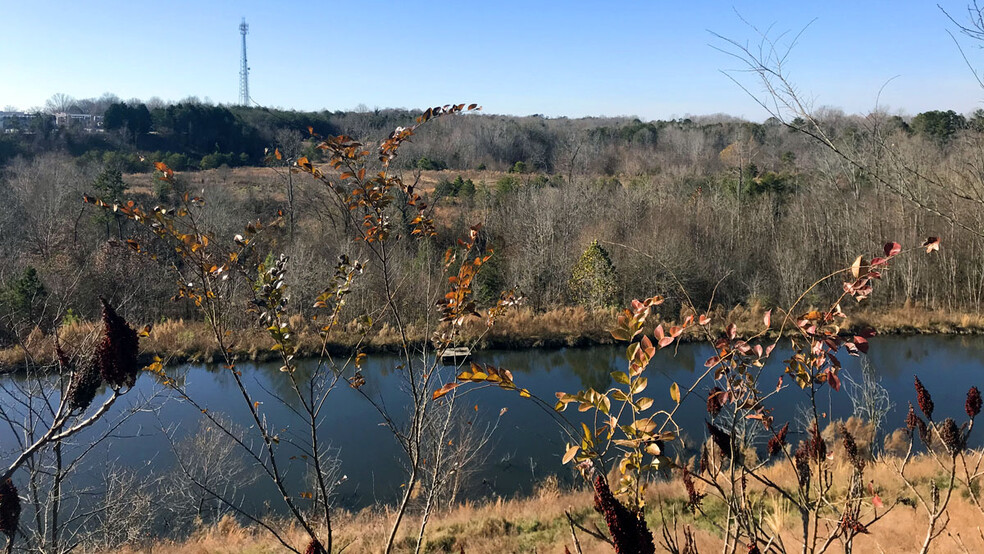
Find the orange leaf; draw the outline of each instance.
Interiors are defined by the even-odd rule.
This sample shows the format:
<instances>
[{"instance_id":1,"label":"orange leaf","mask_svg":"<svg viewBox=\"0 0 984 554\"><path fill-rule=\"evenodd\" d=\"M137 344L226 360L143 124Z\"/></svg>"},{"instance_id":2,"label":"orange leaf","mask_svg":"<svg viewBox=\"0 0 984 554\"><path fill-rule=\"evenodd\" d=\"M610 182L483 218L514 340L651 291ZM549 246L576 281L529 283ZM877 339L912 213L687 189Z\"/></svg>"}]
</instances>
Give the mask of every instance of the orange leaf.
<instances>
[{"instance_id":1,"label":"orange leaf","mask_svg":"<svg viewBox=\"0 0 984 554\"><path fill-rule=\"evenodd\" d=\"M452 390L461 384L452 382L444 385L433 393L432 400L436 400L443 396L447 394Z\"/></svg>"}]
</instances>

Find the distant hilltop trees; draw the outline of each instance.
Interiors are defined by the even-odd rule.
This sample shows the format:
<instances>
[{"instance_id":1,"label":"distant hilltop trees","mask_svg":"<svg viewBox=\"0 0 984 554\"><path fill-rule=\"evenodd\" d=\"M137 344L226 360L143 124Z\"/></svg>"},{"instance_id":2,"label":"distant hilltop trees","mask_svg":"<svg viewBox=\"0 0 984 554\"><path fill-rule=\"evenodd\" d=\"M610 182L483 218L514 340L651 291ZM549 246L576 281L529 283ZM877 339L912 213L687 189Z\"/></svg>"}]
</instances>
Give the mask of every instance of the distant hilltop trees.
<instances>
[{"instance_id":1,"label":"distant hilltop trees","mask_svg":"<svg viewBox=\"0 0 984 554\"><path fill-rule=\"evenodd\" d=\"M584 173L609 176L648 175L675 168L722 163L741 168L742 181L755 185L782 181L779 169L790 166L803 151L801 139L773 118L760 124L725 115L696 116L648 122L628 117L549 118L540 115L522 116L474 115L458 118L454 133L430 132L415 138L400 162L409 170L491 170L531 175L539 173L567 176ZM127 157L124 172L152 171L152 163L170 157L179 170L207 169L224 165L263 165L265 149L280 146L284 136L296 136L298 154L317 161L320 155L309 138L309 130L322 136L341 134L376 143L393 127L421 112L400 109L308 112L215 104L192 97L177 102L125 100L108 93L99 98L78 100L65 95L54 95L43 108L22 112L10 109L0 112L0 165L19 155L29 157L47 151L65 151L76 158L101 159L109 152ZM864 127L864 118L876 116L885 120L883 128L945 148L962 133L984 133L984 109L965 116L952 110L929 110L910 118L887 114L849 115L829 109L822 114L834 131L849 134ZM773 174L756 172L761 167L772 168ZM450 125L442 120L435 127Z\"/></svg>"}]
</instances>

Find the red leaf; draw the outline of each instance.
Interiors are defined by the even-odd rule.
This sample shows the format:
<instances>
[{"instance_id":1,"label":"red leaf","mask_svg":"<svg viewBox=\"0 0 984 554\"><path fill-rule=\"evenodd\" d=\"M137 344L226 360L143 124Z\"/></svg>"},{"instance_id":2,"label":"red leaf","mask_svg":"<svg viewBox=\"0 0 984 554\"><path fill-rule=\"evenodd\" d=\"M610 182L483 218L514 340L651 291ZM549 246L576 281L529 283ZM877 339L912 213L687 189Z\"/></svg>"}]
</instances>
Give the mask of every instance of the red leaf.
<instances>
[{"instance_id":1,"label":"red leaf","mask_svg":"<svg viewBox=\"0 0 984 554\"><path fill-rule=\"evenodd\" d=\"M883 502L877 494L874 494L872 500L873 506L877 508L880 508L884 506Z\"/></svg>"},{"instance_id":2,"label":"red leaf","mask_svg":"<svg viewBox=\"0 0 984 554\"><path fill-rule=\"evenodd\" d=\"M826 370L827 375L827 379L831 386L835 391L839 391L841 386L841 381L833 371L829 369Z\"/></svg>"},{"instance_id":3,"label":"red leaf","mask_svg":"<svg viewBox=\"0 0 984 554\"><path fill-rule=\"evenodd\" d=\"M861 336L854 336L854 343L858 349L863 353L867 353L869 346L868 340Z\"/></svg>"},{"instance_id":4,"label":"red leaf","mask_svg":"<svg viewBox=\"0 0 984 554\"><path fill-rule=\"evenodd\" d=\"M921 245L926 248L926 252L930 253L934 251L938 251L940 246L940 241L939 237L930 237Z\"/></svg>"},{"instance_id":5,"label":"red leaf","mask_svg":"<svg viewBox=\"0 0 984 554\"><path fill-rule=\"evenodd\" d=\"M872 328L866 328L861 331L860 331L858 335L864 338L870 338L876 335L876 331Z\"/></svg>"},{"instance_id":6,"label":"red leaf","mask_svg":"<svg viewBox=\"0 0 984 554\"><path fill-rule=\"evenodd\" d=\"M886 257L892 257L898 254L901 250L901 245L895 242L885 243L884 250Z\"/></svg>"},{"instance_id":7,"label":"red leaf","mask_svg":"<svg viewBox=\"0 0 984 554\"><path fill-rule=\"evenodd\" d=\"M658 343L660 348L663 348L670 345L674 340L674 338L670 336L666 336L662 338L661 338Z\"/></svg>"},{"instance_id":8,"label":"red leaf","mask_svg":"<svg viewBox=\"0 0 984 554\"><path fill-rule=\"evenodd\" d=\"M771 309L765 312L763 320L764 324L767 328L771 326Z\"/></svg>"}]
</instances>

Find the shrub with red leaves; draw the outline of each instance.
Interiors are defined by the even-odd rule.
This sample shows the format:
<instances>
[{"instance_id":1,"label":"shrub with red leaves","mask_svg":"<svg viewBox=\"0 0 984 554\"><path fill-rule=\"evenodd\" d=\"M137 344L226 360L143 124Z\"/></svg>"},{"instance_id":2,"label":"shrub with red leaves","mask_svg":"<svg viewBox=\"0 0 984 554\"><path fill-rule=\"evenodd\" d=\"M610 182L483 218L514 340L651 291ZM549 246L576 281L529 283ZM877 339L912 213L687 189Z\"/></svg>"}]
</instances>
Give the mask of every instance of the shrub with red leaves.
<instances>
[{"instance_id":1,"label":"shrub with red leaves","mask_svg":"<svg viewBox=\"0 0 984 554\"><path fill-rule=\"evenodd\" d=\"M16 488L13 484L11 479L8 478L0 484L0 531L12 540L17 528L21 511L20 499Z\"/></svg>"},{"instance_id":2,"label":"shrub with red leaves","mask_svg":"<svg viewBox=\"0 0 984 554\"><path fill-rule=\"evenodd\" d=\"M934 408L934 404L928 391L917 377L915 377L914 382L915 389L917 393L917 398L918 404L921 410L928 419L932 422L932 415Z\"/></svg>"},{"instance_id":3,"label":"shrub with red leaves","mask_svg":"<svg viewBox=\"0 0 984 554\"><path fill-rule=\"evenodd\" d=\"M123 386L132 387L135 383L139 367L137 362L138 346L139 339L135 330L131 328L121 316L103 299L103 309L104 335L95 352L96 362L103 380L116 389Z\"/></svg>"},{"instance_id":4,"label":"shrub with red leaves","mask_svg":"<svg viewBox=\"0 0 984 554\"><path fill-rule=\"evenodd\" d=\"M603 476L599 475L594 479L594 491L595 509L603 515L614 545L617 554L655 554L655 546L652 535L641 514L636 514L630 511L615 498Z\"/></svg>"}]
</instances>

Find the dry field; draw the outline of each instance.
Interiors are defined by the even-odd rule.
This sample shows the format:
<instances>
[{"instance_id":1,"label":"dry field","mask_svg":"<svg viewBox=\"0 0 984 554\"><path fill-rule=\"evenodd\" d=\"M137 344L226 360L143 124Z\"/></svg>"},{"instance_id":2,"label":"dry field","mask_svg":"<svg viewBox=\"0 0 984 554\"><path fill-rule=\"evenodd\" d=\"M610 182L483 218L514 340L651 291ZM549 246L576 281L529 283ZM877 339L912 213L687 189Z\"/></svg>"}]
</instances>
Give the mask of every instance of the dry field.
<instances>
[{"instance_id":1,"label":"dry field","mask_svg":"<svg viewBox=\"0 0 984 554\"><path fill-rule=\"evenodd\" d=\"M592 494L585 490L558 490L555 481L547 481L532 497L511 499L496 498L464 503L431 519L423 551L476 554L502 554L516 552L563 554L566 547L574 551L570 528L564 511L570 511L578 523L590 529L597 525L604 529L603 519L593 510ZM890 457L877 460L866 474L874 483L888 514L869 529L870 533L856 538L855 552L917 552L927 529L923 508L897 504L897 500L911 497L893 468L899 459ZM189 554L275 553L283 550L270 535L227 518L213 526L200 529L186 540L133 545L122 553ZM713 552L721 550L720 534L709 520L724 515L723 506L709 498L704 500L705 517L695 518L684 510L686 493L682 484L676 479L657 484L649 489L647 519L658 540L661 514L677 513L679 530L691 525L700 552ZM933 544L932 553L984 552L984 513L969 500L966 490L957 490L949 507L950 521L946 531ZM351 554L380 553L388 532L389 514L385 511L367 510L360 513L339 513L335 525L335 543ZM763 515L769 527L782 535L787 548L798 551L799 516L777 499L762 497ZM936 462L926 456L911 461L905 474L921 488L940 476ZM608 545L579 531L578 538L584 553L613 553ZM396 552L413 552L418 521L409 520ZM787 469L774 467L768 470L770 477L789 484L794 478ZM286 534L302 550L306 542L301 532L287 526ZM834 473L846 481L849 471L846 463L839 463L835 452ZM872 508L868 503L862 521L869 519ZM841 544L835 543L830 552L842 551Z\"/></svg>"}]
</instances>

